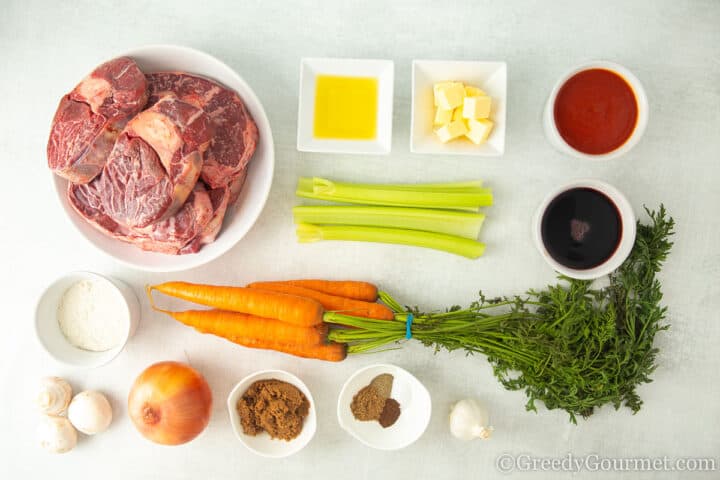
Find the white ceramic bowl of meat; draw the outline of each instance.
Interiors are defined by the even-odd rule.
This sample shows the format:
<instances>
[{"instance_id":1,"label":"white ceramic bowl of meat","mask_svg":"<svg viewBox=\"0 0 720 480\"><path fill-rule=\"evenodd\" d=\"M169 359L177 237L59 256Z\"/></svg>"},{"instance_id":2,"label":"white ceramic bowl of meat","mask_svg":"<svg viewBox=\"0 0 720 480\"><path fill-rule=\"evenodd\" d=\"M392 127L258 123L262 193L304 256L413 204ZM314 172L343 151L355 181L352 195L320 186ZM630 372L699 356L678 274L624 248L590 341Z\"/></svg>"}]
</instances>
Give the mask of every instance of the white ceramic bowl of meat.
<instances>
[{"instance_id":1,"label":"white ceramic bowl of meat","mask_svg":"<svg viewBox=\"0 0 720 480\"><path fill-rule=\"evenodd\" d=\"M314 400L310 391L303 381L294 375L282 370L262 370L249 375L240 381L233 389L227 398L227 406L232 427L237 437L244 446L257 455L270 458L280 458L289 456L302 450L311 440L316 432L317 424L317 418ZM310 404L308 415L304 420L302 431L297 437L289 441L274 439L265 432L252 436L244 433L237 410L237 403L253 383L260 380L269 380L274 379L289 383L298 388L305 396Z\"/></svg>"},{"instance_id":2,"label":"white ceramic bowl of meat","mask_svg":"<svg viewBox=\"0 0 720 480\"><path fill-rule=\"evenodd\" d=\"M262 104L247 83L232 69L221 61L206 53L186 47L170 45L153 45L122 52L114 56L127 56L135 60L144 73L167 71L180 71L214 80L238 93L257 125L259 138L256 149L248 168L247 178L237 201L227 212L222 229L214 242L203 246L197 254L173 255L144 251L134 245L105 236L82 218L73 210L66 197L67 181L53 174L53 178L60 202L74 225L92 245L124 264L141 270L167 272L184 270L204 265L225 253L246 235L260 215L268 197L272 182L274 167L274 150L271 128ZM82 77L86 72L78 72L78 82ZM88 66L88 72L94 67ZM68 85L68 91L73 85Z\"/></svg>"}]
</instances>

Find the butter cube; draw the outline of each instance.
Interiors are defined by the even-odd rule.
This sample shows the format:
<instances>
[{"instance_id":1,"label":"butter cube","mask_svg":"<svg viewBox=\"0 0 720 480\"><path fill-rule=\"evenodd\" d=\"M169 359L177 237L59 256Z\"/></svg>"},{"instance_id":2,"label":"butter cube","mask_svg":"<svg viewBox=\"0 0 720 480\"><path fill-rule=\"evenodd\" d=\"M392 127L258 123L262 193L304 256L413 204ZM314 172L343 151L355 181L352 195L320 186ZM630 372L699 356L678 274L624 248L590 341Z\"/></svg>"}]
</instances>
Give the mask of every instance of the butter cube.
<instances>
[{"instance_id":1,"label":"butter cube","mask_svg":"<svg viewBox=\"0 0 720 480\"><path fill-rule=\"evenodd\" d=\"M463 84L459 82L442 82L434 86L435 104L440 108L447 110L452 110L457 107L463 105L463 100L465 96L465 90Z\"/></svg>"},{"instance_id":2,"label":"butter cube","mask_svg":"<svg viewBox=\"0 0 720 480\"><path fill-rule=\"evenodd\" d=\"M463 107L459 106L452 111L452 121L462 120L463 118Z\"/></svg>"},{"instance_id":3,"label":"butter cube","mask_svg":"<svg viewBox=\"0 0 720 480\"><path fill-rule=\"evenodd\" d=\"M478 88L471 86L465 86L465 93L466 97L471 97L486 96L486 93L482 90Z\"/></svg>"},{"instance_id":4,"label":"butter cube","mask_svg":"<svg viewBox=\"0 0 720 480\"><path fill-rule=\"evenodd\" d=\"M443 143L446 143L451 140L459 137L468 133L468 128L463 120L457 120L449 123L443 126L435 131L436 134Z\"/></svg>"},{"instance_id":5,"label":"butter cube","mask_svg":"<svg viewBox=\"0 0 720 480\"><path fill-rule=\"evenodd\" d=\"M464 135L474 143L478 145L486 141L495 123L487 119L466 119L468 131Z\"/></svg>"},{"instance_id":6,"label":"butter cube","mask_svg":"<svg viewBox=\"0 0 720 480\"><path fill-rule=\"evenodd\" d=\"M448 81L449 82L440 82L433 85L434 105L434 106L438 107L439 103L438 101L439 97L439 91L442 89L446 89L452 87L452 85L456 82L452 82Z\"/></svg>"},{"instance_id":7,"label":"butter cube","mask_svg":"<svg viewBox=\"0 0 720 480\"><path fill-rule=\"evenodd\" d=\"M433 125L444 125L451 122L453 119L454 114L454 110L445 110L440 108L436 108Z\"/></svg>"},{"instance_id":8,"label":"butter cube","mask_svg":"<svg viewBox=\"0 0 720 480\"><path fill-rule=\"evenodd\" d=\"M478 97L466 97L463 102L463 117L469 119L480 119L489 117L491 109L491 98L487 96L482 96Z\"/></svg>"}]
</instances>

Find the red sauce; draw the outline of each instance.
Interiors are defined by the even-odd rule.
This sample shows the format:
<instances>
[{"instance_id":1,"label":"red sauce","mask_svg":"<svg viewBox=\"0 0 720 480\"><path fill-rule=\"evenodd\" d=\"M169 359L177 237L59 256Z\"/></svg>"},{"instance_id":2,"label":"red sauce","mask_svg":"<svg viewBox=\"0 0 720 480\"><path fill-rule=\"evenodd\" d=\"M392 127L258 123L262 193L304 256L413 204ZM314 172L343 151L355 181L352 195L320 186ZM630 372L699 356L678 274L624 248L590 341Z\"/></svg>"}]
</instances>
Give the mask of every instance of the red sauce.
<instances>
[{"instance_id":1,"label":"red sauce","mask_svg":"<svg viewBox=\"0 0 720 480\"><path fill-rule=\"evenodd\" d=\"M573 148L583 153L596 155L609 153L623 145L632 134L637 122L638 109L636 97L630 85L619 75L609 70L596 68L582 71L569 78L559 90L554 105L554 117L557 128L562 138Z\"/></svg>"}]
</instances>

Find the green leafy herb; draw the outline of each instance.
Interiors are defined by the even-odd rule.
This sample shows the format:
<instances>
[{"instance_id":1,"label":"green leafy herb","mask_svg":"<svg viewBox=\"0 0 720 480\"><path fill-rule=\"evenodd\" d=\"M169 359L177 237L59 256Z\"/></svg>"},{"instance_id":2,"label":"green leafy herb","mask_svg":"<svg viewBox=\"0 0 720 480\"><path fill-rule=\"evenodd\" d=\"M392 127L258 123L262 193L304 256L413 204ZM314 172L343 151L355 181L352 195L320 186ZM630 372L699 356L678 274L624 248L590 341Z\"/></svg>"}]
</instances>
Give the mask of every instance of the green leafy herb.
<instances>
[{"instance_id":1,"label":"green leafy herb","mask_svg":"<svg viewBox=\"0 0 720 480\"><path fill-rule=\"evenodd\" d=\"M661 305L662 293L657 275L671 248L674 223L661 204L658 212L646 210L651 220L647 225L638 223L637 237L631 254L619 269L609 276L609 286L595 289L591 282L560 277L560 282L541 290L529 290L526 295L488 299L481 292L478 300L465 309L455 306L442 313L424 313L415 308L404 307L384 292L380 298L397 313L394 321L378 321L331 313L326 314L325 321L331 324L357 327L352 329L333 328L330 334L332 340L348 343L350 353L371 352L404 339L407 315L413 313L412 337L433 349L464 350L469 354L480 353L485 354L501 384L509 390L523 390L528 398L526 409L536 411L536 401L542 401L549 410L559 408L568 412L571 421L576 424L578 416L589 417L597 407L610 403L617 409L624 405L636 413L642 404L636 387L650 381L658 351L654 344L655 334L669 327L664 323L666 308Z\"/></svg>"}]
</instances>

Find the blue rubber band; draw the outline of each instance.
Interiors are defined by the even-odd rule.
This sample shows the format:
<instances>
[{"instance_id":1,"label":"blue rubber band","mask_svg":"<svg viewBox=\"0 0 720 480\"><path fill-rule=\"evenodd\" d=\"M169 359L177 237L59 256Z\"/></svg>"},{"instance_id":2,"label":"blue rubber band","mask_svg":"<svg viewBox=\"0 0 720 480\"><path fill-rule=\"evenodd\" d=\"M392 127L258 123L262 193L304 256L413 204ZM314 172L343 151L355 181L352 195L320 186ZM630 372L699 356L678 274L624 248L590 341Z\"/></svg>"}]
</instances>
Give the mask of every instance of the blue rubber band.
<instances>
[{"instance_id":1,"label":"blue rubber band","mask_svg":"<svg viewBox=\"0 0 720 480\"><path fill-rule=\"evenodd\" d=\"M407 313L406 324L406 334L405 338L407 339L411 339L412 337L412 333L411 328L414 318L413 314L409 313L408 315Z\"/></svg>"}]
</instances>

